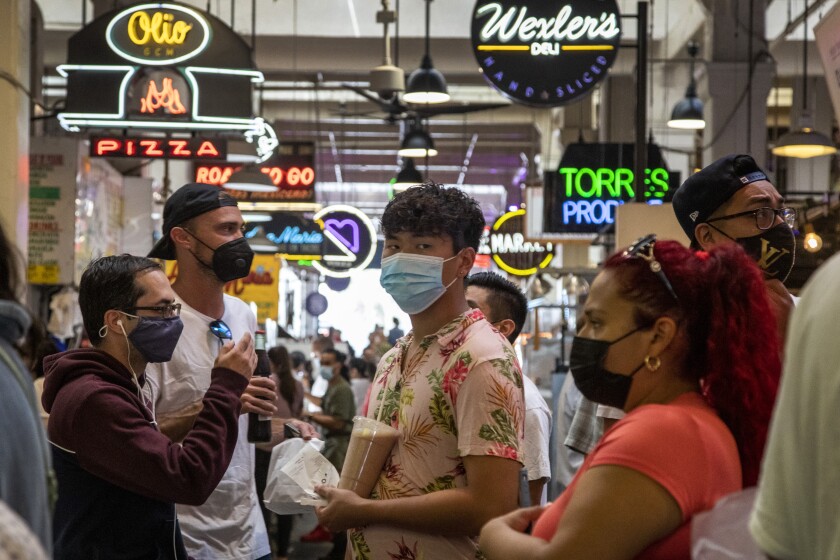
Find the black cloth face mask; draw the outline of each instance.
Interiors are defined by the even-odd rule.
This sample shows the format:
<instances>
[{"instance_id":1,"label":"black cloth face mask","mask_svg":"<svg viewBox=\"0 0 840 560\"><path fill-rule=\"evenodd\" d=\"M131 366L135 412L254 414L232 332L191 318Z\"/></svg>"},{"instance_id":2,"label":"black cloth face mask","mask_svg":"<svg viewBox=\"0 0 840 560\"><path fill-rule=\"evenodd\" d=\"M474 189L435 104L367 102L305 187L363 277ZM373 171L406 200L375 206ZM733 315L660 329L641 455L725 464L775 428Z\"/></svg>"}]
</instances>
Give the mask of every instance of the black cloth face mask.
<instances>
[{"instance_id":1,"label":"black cloth face mask","mask_svg":"<svg viewBox=\"0 0 840 560\"><path fill-rule=\"evenodd\" d=\"M633 376L644 366L644 362L627 375L613 373L603 367L610 346L626 338L639 330L647 329L651 325L646 325L632 330L617 339L610 341L591 339L578 336L574 337L570 354L570 369L575 383L582 395L591 401L608 406L623 409L627 399L632 384Z\"/></svg>"},{"instance_id":2,"label":"black cloth face mask","mask_svg":"<svg viewBox=\"0 0 840 560\"><path fill-rule=\"evenodd\" d=\"M214 249L186 229L194 239L213 251L212 267L206 264L194 254L199 263L212 270L221 281L226 282L242 278L248 275L255 254L248 244L246 238L242 237L225 243Z\"/></svg>"},{"instance_id":3,"label":"black cloth face mask","mask_svg":"<svg viewBox=\"0 0 840 560\"><path fill-rule=\"evenodd\" d=\"M779 280L784 283L792 270L795 260L796 244L793 232L789 226L783 222L754 236L734 238L730 236L710 223L708 224L722 234L742 246L747 254L752 258L763 272L767 278Z\"/></svg>"}]
</instances>

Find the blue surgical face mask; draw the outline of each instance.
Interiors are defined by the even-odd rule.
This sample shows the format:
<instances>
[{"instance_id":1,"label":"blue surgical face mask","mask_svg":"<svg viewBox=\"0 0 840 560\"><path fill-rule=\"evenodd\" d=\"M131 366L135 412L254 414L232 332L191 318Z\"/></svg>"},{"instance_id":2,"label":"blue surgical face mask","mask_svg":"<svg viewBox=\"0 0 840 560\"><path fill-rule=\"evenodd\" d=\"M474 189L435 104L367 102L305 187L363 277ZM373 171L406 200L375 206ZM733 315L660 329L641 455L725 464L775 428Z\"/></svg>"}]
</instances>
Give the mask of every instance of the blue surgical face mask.
<instances>
[{"instance_id":1,"label":"blue surgical face mask","mask_svg":"<svg viewBox=\"0 0 840 560\"><path fill-rule=\"evenodd\" d=\"M445 286L442 279L443 264L457 257L456 255L445 260L441 257L402 253L398 253L382 259L381 265L382 269L380 280L381 285L403 311L410 315L421 313L435 303L457 279L457 276Z\"/></svg>"},{"instance_id":2,"label":"blue surgical face mask","mask_svg":"<svg viewBox=\"0 0 840 560\"><path fill-rule=\"evenodd\" d=\"M319 370L320 376L327 381L330 381L333 377L334 374L331 366L321 366Z\"/></svg>"},{"instance_id":3,"label":"blue surgical face mask","mask_svg":"<svg viewBox=\"0 0 840 560\"><path fill-rule=\"evenodd\" d=\"M184 327L180 317L176 316L167 318L157 317L136 316L125 313L125 315L138 318L138 322L134 329L126 336L137 351L150 363L160 363L170 361Z\"/></svg>"}]
</instances>

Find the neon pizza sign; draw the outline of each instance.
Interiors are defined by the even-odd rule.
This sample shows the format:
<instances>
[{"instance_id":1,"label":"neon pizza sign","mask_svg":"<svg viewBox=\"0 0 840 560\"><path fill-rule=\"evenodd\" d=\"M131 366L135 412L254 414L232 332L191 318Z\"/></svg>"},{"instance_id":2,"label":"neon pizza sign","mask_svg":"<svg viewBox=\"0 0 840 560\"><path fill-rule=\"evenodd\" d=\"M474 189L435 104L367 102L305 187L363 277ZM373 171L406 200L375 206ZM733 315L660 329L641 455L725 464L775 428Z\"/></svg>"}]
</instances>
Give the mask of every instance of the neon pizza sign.
<instances>
[{"instance_id":1,"label":"neon pizza sign","mask_svg":"<svg viewBox=\"0 0 840 560\"><path fill-rule=\"evenodd\" d=\"M202 159L214 160L227 157L227 145L226 140L193 138L185 139L163 138L113 137L92 137L90 143L90 157L120 157L154 159L180 159L187 160Z\"/></svg>"},{"instance_id":2,"label":"neon pizza sign","mask_svg":"<svg viewBox=\"0 0 840 560\"><path fill-rule=\"evenodd\" d=\"M585 95L604 77L616 58L621 34L619 10L615 0L568 0L564 2L544 0L478 0L473 11L472 38L474 53L486 80L501 93L515 102L532 106L549 107L567 104Z\"/></svg>"}]
</instances>

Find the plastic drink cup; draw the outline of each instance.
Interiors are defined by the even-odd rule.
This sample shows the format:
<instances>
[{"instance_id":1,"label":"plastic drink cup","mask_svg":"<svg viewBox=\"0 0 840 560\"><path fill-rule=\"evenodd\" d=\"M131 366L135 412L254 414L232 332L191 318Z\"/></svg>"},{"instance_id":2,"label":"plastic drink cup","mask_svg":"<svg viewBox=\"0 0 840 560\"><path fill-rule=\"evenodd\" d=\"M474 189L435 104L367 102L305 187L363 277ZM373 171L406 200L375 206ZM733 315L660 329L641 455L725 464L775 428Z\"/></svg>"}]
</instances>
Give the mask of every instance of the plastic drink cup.
<instances>
[{"instance_id":1,"label":"plastic drink cup","mask_svg":"<svg viewBox=\"0 0 840 560\"><path fill-rule=\"evenodd\" d=\"M391 426L371 418L356 416L338 486L339 488L351 490L361 497L368 498L377 481L386 461L399 437L399 432Z\"/></svg>"}]
</instances>

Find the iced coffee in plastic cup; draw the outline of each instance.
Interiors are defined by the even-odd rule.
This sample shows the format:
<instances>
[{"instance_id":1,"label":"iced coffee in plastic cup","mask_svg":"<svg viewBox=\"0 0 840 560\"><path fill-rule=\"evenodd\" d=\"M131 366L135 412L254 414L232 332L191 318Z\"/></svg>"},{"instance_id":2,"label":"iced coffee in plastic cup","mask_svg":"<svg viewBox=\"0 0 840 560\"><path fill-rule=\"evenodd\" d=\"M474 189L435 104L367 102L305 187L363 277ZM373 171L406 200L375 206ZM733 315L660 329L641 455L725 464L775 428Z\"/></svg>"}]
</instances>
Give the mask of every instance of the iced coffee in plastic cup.
<instances>
[{"instance_id":1,"label":"iced coffee in plastic cup","mask_svg":"<svg viewBox=\"0 0 840 560\"><path fill-rule=\"evenodd\" d=\"M399 432L390 426L371 418L356 416L338 486L339 488L351 490L361 497L368 498L393 447L399 436Z\"/></svg>"}]
</instances>

